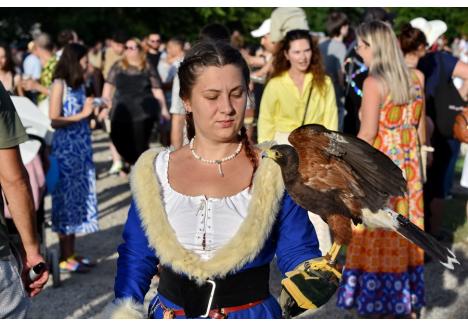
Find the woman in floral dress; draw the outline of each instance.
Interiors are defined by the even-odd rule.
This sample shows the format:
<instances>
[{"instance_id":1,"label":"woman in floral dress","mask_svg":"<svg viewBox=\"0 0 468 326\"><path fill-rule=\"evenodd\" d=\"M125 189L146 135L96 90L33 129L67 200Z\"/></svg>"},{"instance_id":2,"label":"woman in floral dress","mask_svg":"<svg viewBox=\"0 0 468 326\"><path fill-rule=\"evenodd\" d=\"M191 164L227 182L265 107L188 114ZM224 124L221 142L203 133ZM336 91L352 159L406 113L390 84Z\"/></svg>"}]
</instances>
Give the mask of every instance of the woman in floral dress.
<instances>
[{"instance_id":1,"label":"woman in floral dress","mask_svg":"<svg viewBox=\"0 0 468 326\"><path fill-rule=\"evenodd\" d=\"M92 157L91 135L87 120L93 109L92 98L86 98L83 77L84 70L87 65L86 48L78 44L69 44L65 48L55 70L50 99L50 118L55 131L52 144L52 155L57 158L59 170L59 180L56 187L52 192L52 229L59 234L61 257L60 268L65 271L76 272L86 272L91 263L88 259L75 255L75 233L93 233L99 229L97 219L97 202L95 184L95 169Z\"/></svg>"},{"instance_id":2,"label":"woman in floral dress","mask_svg":"<svg viewBox=\"0 0 468 326\"><path fill-rule=\"evenodd\" d=\"M422 131L418 126L424 118L423 77L419 71L407 69L394 33L388 25L382 22L371 22L360 26L357 32L358 42L356 49L369 69L369 75L364 82L362 107L360 111L361 127L358 136L389 156L402 170L407 181L407 193L405 197L397 197L390 200L389 206L399 213L407 217L416 225L423 229L423 199L419 136ZM424 306L423 251L393 231L369 228L361 225L353 229L353 239L348 249L345 269L338 297L338 306L346 309L355 308L359 315L373 317L413 317L415 312Z\"/></svg>"}]
</instances>

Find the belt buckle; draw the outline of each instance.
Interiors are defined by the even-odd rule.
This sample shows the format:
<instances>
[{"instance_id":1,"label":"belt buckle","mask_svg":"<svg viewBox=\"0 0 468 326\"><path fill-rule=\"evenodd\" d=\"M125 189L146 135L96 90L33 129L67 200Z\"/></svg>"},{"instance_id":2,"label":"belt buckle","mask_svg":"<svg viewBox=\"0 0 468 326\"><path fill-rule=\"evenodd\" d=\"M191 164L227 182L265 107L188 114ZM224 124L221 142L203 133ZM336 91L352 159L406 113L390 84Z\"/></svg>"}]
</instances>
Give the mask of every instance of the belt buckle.
<instances>
[{"instance_id":1,"label":"belt buckle","mask_svg":"<svg viewBox=\"0 0 468 326\"><path fill-rule=\"evenodd\" d=\"M209 314L210 312L213 299L216 287L216 283L212 280L207 280L207 283L210 283L212 287L208 303L207 309L205 313L205 314L200 316L201 318L205 318L209 317Z\"/></svg>"}]
</instances>

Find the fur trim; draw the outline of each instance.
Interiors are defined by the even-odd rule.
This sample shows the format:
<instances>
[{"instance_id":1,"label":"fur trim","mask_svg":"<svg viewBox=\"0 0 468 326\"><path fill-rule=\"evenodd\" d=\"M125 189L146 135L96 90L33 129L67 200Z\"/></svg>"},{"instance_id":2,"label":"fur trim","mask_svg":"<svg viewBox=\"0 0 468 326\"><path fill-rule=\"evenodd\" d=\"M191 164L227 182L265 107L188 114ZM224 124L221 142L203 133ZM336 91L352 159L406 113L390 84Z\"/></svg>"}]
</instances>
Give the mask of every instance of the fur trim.
<instances>
[{"instance_id":1,"label":"fur trim","mask_svg":"<svg viewBox=\"0 0 468 326\"><path fill-rule=\"evenodd\" d=\"M110 310L109 314L112 319L144 319L143 309L143 305L137 302L131 298L126 298L122 299L118 299L114 301L109 309Z\"/></svg>"},{"instance_id":2,"label":"fur trim","mask_svg":"<svg viewBox=\"0 0 468 326\"><path fill-rule=\"evenodd\" d=\"M132 173L131 180L131 186L139 213L150 245L155 248L161 264L169 266L176 272L183 273L201 284L209 278L222 277L231 272L235 272L254 259L262 248L270 233L280 208L280 203L284 193L284 185L279 166L272 160L262 160L254 176L251 200L249 204L247 216L234 236L228 243L217 251L214 257L206 261L202 260L196 253L186 249L179 243L166 215L160 191L160 185L154 169L154 163L159 151L155 150L147 150L138 160Z\"/></svg>"}]
</instances>

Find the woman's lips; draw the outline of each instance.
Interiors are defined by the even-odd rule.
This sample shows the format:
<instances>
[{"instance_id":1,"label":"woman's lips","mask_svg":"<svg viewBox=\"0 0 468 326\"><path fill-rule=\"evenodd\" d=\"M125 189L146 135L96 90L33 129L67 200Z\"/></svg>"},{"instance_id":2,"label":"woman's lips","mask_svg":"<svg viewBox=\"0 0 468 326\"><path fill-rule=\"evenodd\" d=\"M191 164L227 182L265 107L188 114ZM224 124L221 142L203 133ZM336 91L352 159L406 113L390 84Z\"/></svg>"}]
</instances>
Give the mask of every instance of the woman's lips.
<instances>
[{"instance_id":1,"label":"woman's lips","mask_svg":"<svg viewBox=\"0 0 468 326\"><path fill-rule=\"evenodd\" d=\"M227 128L231 127L234 123L234 120L224 120L222 121L218 121L218 122L221 126L223 128Z\"/></svg>"}]
</instances>

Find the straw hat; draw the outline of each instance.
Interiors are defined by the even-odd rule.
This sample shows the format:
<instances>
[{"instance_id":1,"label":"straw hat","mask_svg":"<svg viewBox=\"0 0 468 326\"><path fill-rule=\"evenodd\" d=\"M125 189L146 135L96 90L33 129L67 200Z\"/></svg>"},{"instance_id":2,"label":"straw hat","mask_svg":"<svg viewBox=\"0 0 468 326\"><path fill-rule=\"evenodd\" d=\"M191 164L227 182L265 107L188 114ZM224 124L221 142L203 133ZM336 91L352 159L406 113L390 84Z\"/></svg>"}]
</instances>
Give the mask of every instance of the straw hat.
<instances>
[{"instance_id":1,"label":"straw hat","mask_svg":"<svg viewBox=\"0 0 468 326\"><path fill-rule=\"evenodd\" d=\"M424 34L426 38L428 45L432 46L437 39L443 34L444 34L447 29L446 23L440 20L436 20L428 21L421 17L416 18L410 21L411 27L421 30Z\"/></svg>"}]
</instances>

